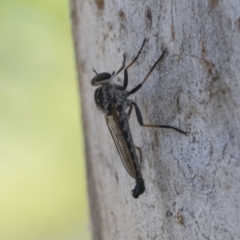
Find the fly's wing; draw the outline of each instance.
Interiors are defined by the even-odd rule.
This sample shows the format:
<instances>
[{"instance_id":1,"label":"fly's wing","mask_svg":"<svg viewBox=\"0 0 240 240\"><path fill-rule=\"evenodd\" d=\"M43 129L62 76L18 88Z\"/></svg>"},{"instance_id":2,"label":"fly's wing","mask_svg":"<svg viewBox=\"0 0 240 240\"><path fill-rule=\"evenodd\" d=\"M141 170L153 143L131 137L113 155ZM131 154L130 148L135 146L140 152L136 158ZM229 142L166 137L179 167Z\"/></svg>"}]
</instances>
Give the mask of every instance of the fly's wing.
<instances>
[{"instance_id":1,"label":"fly's wing","mask_svg":"<svg viewBox=\"0 0 240 240\"><path fill-rule=\"evenodd\" d=\"M126 140L122 134L118 124L118 120L117 111L114 106L113 108L112 115L110 116L105 116L107 124L111 134L114 141L119 154L123 164L128 173L131 177L136 179L136 171L134 167L134 161L131 156Z\"/></svg>"}]
</instances>

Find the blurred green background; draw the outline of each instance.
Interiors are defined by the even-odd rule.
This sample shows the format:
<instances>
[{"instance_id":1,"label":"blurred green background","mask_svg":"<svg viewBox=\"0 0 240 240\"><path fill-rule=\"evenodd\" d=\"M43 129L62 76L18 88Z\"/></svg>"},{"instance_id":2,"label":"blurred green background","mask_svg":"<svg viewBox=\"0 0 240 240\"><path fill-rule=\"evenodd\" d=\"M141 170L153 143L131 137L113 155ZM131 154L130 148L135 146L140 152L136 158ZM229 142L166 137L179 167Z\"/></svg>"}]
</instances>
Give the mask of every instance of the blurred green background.
<instances>
[{"instance_id":1,"label":"blurred green background","mask_svg":"<svg viewBox=\"0 0 240 240\"><path fill-rule=\"evenodd\" d=\"M79 106L78 87L76 77L69 13L68 1L58 0L43 1L39 0L0 0L0 240L77 240L81 239L86 240L90 239L85 173L83 142Z\"/></svg>"}]
</instances>

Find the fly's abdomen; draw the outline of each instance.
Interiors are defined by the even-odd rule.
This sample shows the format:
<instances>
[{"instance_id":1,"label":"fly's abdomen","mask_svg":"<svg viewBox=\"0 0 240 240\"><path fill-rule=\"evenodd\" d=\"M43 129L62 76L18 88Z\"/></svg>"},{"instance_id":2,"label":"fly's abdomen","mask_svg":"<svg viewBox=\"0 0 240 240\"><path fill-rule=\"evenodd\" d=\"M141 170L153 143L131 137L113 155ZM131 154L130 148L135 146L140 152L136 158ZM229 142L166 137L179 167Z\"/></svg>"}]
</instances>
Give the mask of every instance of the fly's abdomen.
<instances>
[{"instance_id":1,"label":"fly's abdomen","mask_svg":"<svg viewBox=\"0 0 240 240\"><path fill-rule=\"evenodd\" d=\"M132 194L134 198L138 198L140 194L141 195L145 190L145 186L143 178L139 178L136 180L136 184L135 187L132 191Z\"/></svg>"},{"instance_id":2,"label":"fly's abdomen","mask_svg":"<svg viewBox=\"0 0 240 240\"><path fill-rule=\"evenodd\" d=\"M121 111L118 117L119 130L120 129L123 138L127 147L127 151L129 152L129 157L128 161L132 161L131 162L133 166L134 167L130 170L132 171L130 175L133 176L134 174L136 180L137 179L142 177L142 175L141 170L138 158L132 136L129 125L127 116L125 112L126 111Z\"/></svg>"}]
</instances>

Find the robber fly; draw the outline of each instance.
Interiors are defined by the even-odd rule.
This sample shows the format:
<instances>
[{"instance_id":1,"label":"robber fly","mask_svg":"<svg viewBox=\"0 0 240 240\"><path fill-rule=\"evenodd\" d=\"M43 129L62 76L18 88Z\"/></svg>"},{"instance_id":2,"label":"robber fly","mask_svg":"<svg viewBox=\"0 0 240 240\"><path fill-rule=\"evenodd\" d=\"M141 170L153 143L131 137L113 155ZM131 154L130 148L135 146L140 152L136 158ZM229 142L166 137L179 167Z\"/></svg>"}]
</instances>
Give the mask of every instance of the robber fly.
<instances>
[{"instance_id":1,"label":"robber fly","mask_svg":"<svg viewBox=\"0 0 240 240\"><path fill-rule=\"evenodd\" d=\"M146 41L146 38L143 42L141 47L136 56L129 65L125 66L126 57L124 53L123 57L123 61L122 65L118 71L111 74L106 72L101 73L97 73L95 69L93 69L96 75L91 81L92 86L100 86L95 90L94 99L98 109L103 113L104 113L107 124L123 164L130 176L136 180L136 184L132 192L133 197L136 198L145 191L145 186L141 171L139 159L136 150L139 151L140 159L141 161L141 149L135 146L133 140L128 120L134 106L137 118L139 124L144 127L161 128L169 128L186 135L186 132L174 127L167 125L154 125L144 124L143 121L141 112L137 104L133 101L127 98L138 91L146 81L160 60L164 57L166 50L164 51L151 68L141 83L129 91L126 90L128 83L128 70L137 60L141 52ZM118 84L114 83L114 79L124 68L124 77L123 86Z\"/></svg>"}]
</instances>

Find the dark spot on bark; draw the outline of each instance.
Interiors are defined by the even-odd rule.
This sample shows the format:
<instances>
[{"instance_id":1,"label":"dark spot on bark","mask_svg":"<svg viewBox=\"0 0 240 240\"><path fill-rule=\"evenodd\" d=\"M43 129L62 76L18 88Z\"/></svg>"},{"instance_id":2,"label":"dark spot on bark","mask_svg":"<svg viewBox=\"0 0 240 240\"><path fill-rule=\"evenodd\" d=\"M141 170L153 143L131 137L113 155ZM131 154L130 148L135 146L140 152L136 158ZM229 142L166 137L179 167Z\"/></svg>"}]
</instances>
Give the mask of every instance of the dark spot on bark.
<instances>
[{"instance_id":1,"label":"dark spot on bark","mask_svg":"<svg viewBox=\"0 0 240 240\"><path fill-rule=\"evenodd\" d=\"M218 0L210 0L211 7L215 8L218 4Z\"/></svg>"},{"instance_id":2,"label":"dark spot on bark","mask_svg":"<svg viewBox=\"0 0 240 240\"><path fill-rule=\"evenodd\" d=\"M213 63L212 62L205 59L203 59L202 62L203 66L208 74L212 76L216 76L215 69L215 67Z\"/></svg>"},{"instance_id":3,"label":"dark spot on bark","mask_svg":"<svg viewBox=\"0 0 240 240\"><path fill-rule=\"evenodd\" d=\"M208 55L208 51L205 46L205 43L203 39L202 40L201 38L200 43L202 46L201 45L202 49L202 58L206 58Z\"/></svg>"},{"instance_id":4,"label":"dark spot on bark","mask_svg":"<svg viewBox=\"0 0 240 240\"><path fill-rule=\"evenodd\" d=\"M104 6L104 0L95 0L95 2L99 10L103 10Z\"/></svg>"},{"instance_id":5,"label":"dark spot on bark","mask_svg":"<svg viewBox=\"0 0 240 240\"><path fill-rule=\"evenodd\" d=\"M150 8L146 8L145 13L145 20L146 24L150 29L152 25L152 13Z\"/></svg>"},{"instance_id":6,"label":"dark spot on bark","mask_svg":"<svg viewBox=\"0 0 240 240\"><path fill-rule=\"evenodd\" d=\"M215 108L216 106L220 106L224 103L228 103L229 101L230 95L230 91L228 87L225 83L221 82L218 78L218 80L211 81L209 85L209 97L215 101Z\"/></svg>"},{"instance_id":7,"label":"dark spot on bark","mask_svg":"<svg viewBox=\"0 0 240 240\"><path fill-rule=\"evenodd\" d=\"M240 18L238 18L235 22L235 24L237 28L237 29L240 33Z\"/></svg>"},{"instance_id":8,"label":"dark spot on bark","mask_svg":"<svg viewBox=\"0 0 240 240\"><path fill-rule=\"evenodd\" d=\"M113 28L112 24L109 22L108 25L109 30L110 32Z\"/></svg>"},{"instance_id":9,"label":"dark spot on bark","mask_svg":"<svg viewBox=\"0 0 240 240\"><path fill-rule=\"evenodd\" d=\"M171 28L171 32L173 41L175 40L175 35L174 24L172 20Z\"/></svg>"},{"instance_id":10,"label":"dark spot on bark","mask_svg":"<svg viewBox=\"0 0 240 240\"><path fill-rule=\"evenodd\" d=\"M120 10L118 13L118 15L121 21L125 21L126 19L125 12L124 14L123 10Z\"/></svg>"},{"instance_id":11,"label":"dark spot on bark","mask_svg":"<svg viewBox=\"0 0 240 240\"><path fill-rule=\"evenodd\" d=\"M207 49L203 46L202 49L202 54L205 58L206 57L208 53Z\"/></svg>"},{"instance_id":12,"label":"dark spot on bark","mask_svg":"<svg viewBox=\"0 0 240 240\"><path fill-rule=\"evenodd\" d=\"M152 16L151 9L149 8L147 8L145 14L146 18L148 18L151 22L152 20Z\"/></svg>"},{"instance_id":13,"label":"dark spot on bark","mask_svg":"<svg viewBox=\"0 0 240 240\"><path fill-rule=\"evenodd\" d=\"M179 113L181 109L180 99L180 95L178 95L176 100L177 104L176 104L178 111Z\"/></svg>"},{"instance_id":14,"label":"dark spot on bark","mask_svg":"<svg viewBox=\"0 0 240 240\"><path fill-rule=\"evenodd\" d=\"M184 225L184 219L182 213L180 213L179 210L176 216L178 223L180 223L180 224Z\"/></svg>"},{"instance_id":15,"label":"dark spot on bark","mask_svg":"<svg viewBox=\"0 0 240 240\"><path fill-rule=\"evenodd\" d=\"M103 42L105 42L108 37L108 32L107 34L103 34Z\"/></svg>"},{"instance_id":16,"label":"dark spot on bark","mask_svg":"<svg viewBox=\"0 0 240 240\"><path fill-rule=\"evenodd\" d=\"M225 89L220 90L223 92L221 93L225 95L226 93L227 95L227 90Z\"/></svg>"},{"instance_id":17,"label":"dark spot on bark","mask_svg":"<svg viewBox=\"0 0 240 240\"><path fill-rule=\"evenodd\" d=\"M115 176L117 184L119 183L119 181L117 173L115 171Z\"/></svg>"},{"instance_id":18,"label":"dark spot on bark","mask_svg":"<svg viewBox=\"0 0 240 240\"><path fill-rule=\"evenodd\" d=\"M169 211L166 211L165 216L168 218L173 216L171 215L173 215L171 211L167 210Z\"/></svg>"}]
</instances>

